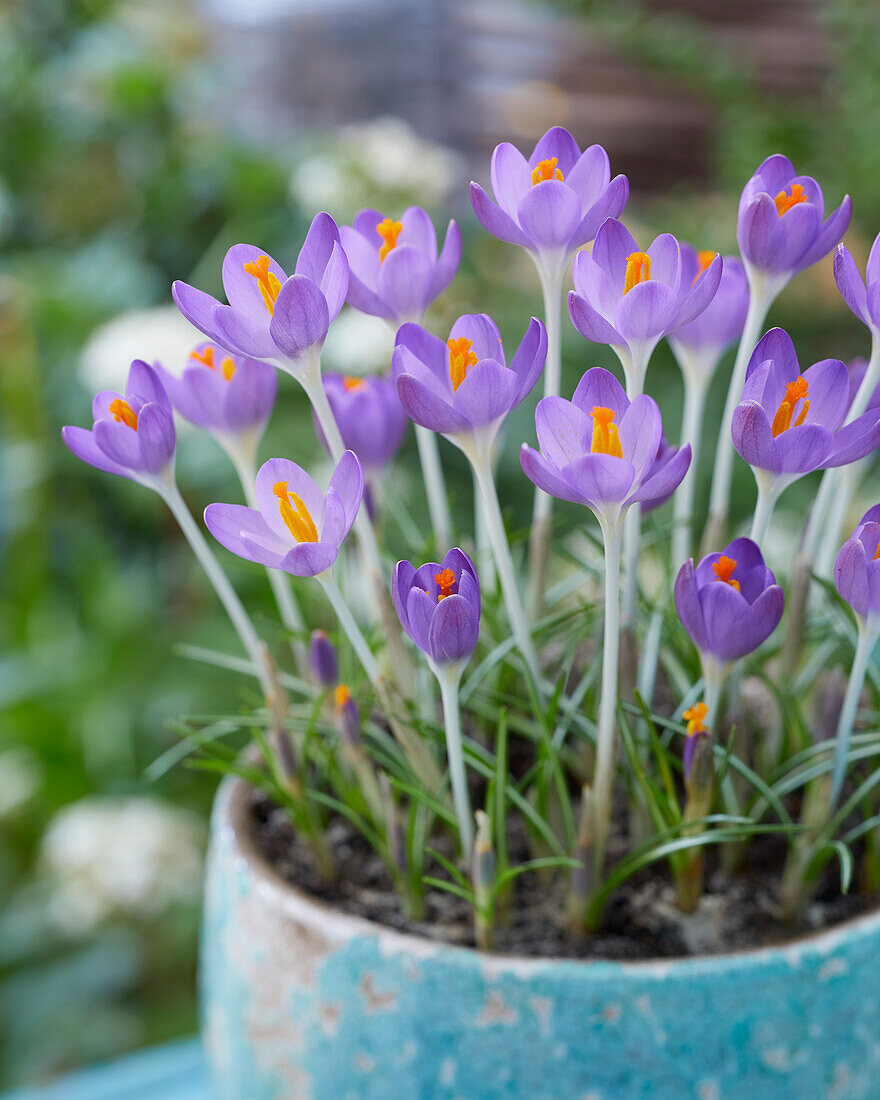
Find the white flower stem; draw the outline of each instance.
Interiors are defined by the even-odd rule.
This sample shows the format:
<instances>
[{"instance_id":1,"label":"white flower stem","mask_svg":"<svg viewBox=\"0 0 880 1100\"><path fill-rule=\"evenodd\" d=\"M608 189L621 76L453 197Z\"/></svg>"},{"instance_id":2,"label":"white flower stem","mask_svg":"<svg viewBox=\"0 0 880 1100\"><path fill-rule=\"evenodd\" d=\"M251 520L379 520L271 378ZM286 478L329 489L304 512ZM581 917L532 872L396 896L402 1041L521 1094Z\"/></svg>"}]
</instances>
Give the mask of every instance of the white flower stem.
<instances>
[{"instance_id":1,"label":"white flower stem","mask_svg":"<svg viewBox=\"0 0 880 1100\"><path fill-rule=\"evenodd\" d=\"M458 820L462 852L466 859L470 857L473 844L473 821L463 754L459 699L459 686L462 669L461 663L438 666L431 662L431 666L439 683L443 709L445 736L454 809Z\"/></svg>"},{"instance_id":2,"label":"white flower stem","mask_svg":"<svg viewBox=\"0 0 880 1100\"><path fill-rule=\"evenodd\" d=\"M624 559L624 588L622 608L624 625L629 628L634 628L637 610L638 584L638 568L640 552L641 528L641 508L637 505L630 507L624 518L623 553ZM642 394L651 351L641 351L635 356L631 354L628 348L614 347L624 372L627 395L630 402Z\"/></svg>"},{"instance_id":3,"label":"white flower stem","mask_svg":"<svg viewBox=\"0 0 880 1100\"><path fill-rule=\"evenodd\" d=\"M835 553L839 545L840 529L857 481L848 475L850 467L829 468L825 471L810 514L802 550L802 554L808 567L822 559L826 564L826 569L818 569L819 575L823 575L828 568L830 546ZM848 424L863 414L880 380L880 330L871 329L872 337L870 357L865 375L843 423Z\"/></svg>"},{"instance_id":4,"label":"white flower stem","mask_svg":"<svg viewBox=\"0 0 880 1100\"><path fill-rule=\"evenodd\" d=\"M288 575L279 570L266 567L266 572L283 625L291 634L290 645L297 669L302 675L306 674L308 667L307 649L303 640L305 625L301 612L290 586ZM248 507L258 510L255 493L256 466L254 449L230 443L224 447L237 472Z\"/></svg>"},{"instance_id":5,"label":"white flower stem","mask_svg":"<svg viewBox=\"0 0 880 1100\"><path fill-rule=\"evenodd\" d=\"M490 445L475 440L472 444L465 442L462 448L470 461L484 507L487 533L494 556L512 632L534 682L537 692L541 695L541 685L538 662L522 600L505 531L491 464Z\"/></svg>"},{"instance_id":6,"label":"white flower stem","mask_svg":"<svg viewBox=\"0 0 880 1100\"><path fill-rule=\"evenodd\" d=\"M702 660L704 687L703 701L707 708L707 712L705 722L713 731L717 730L719 715L718 711L722 688L726 675L726 671L713 656L706 656Z\"/></svg>"},{"instance_id":7,"label":"white flower stem","mask_svg":"<svg viewBox=\"0 0 880 1100\"><path fill-rule=\"evenodd\" d=\"M165 500L224 607L250 659L253 663L262 689L266 696L271 696L273 692L272 680L267 667L262 643L243 605L213 554L174 482L159 490Z\"/></svg>"},{"instance_id":8,"label":"white flower stem","mask_svg":"<svg viewBox=\"0 0 880 1100\"><path fill-rule=\"evenodd\" d=\"M749 307L737 352L718 435L710 499L709 521L707 525L707 538L712 544L724 538L729 508L734 452L731 434L733 415L740 398L750 357L759 339L770 306L784 284L769 285L761 274L746 265L750 288Z\"/></svg>"},{"instance_id":9,"label":"white flower stem","mask_svg":"<svg viewBox=\"0 0 880 1100\"><path fill-rule=\"evenodd\" d=\"M773 512L780 493L780 488L775 477L766 471L755 468L754 472L757 488L757 499L749 538L761 547L766 537Z\"/></svg>"},{"instance_id":10,"label":"white flower stem","mask_svg":"<svg viewBox=\"0 0 880 1100\"><path fill-rule=\"evenodd\" d=\"M415 435L427 498L431 524L438 556L442 557L452 543L452 527L444 476L440 459L438 441L435 433L422 425L414 424Z\"/></svg>"},{"instance_id":11,"label":"white flower stem","mask_svg":"<svg viewBox=\"0 0 880 1100\"><path fill-rule=\"evenodd\" d=\"M482 504L479 486L475 473L473 477L474 495L474 541L482 589L488 592L494 592L497 585L497 576L486 524L485 510Z\"/></svg>"},{"instance_id":12,"label":"white flower stem","mask_svg":"<svg viewBox=\"0 0 880 1100\"><path fill-rule=\"evenodd\" d=\"M692 555L693 537L695 526L695 497L705 403L711 372L701 370L685 348L674 341L670 342L681 370L684 386L684 404L680 445L690 444L692 453L690 465L681 484L673 495L672 567L674 572Z\"/></svg>"},{"instance_id":13,"label":"white flower stem","mask_svg":"<svg viewBox=\"0 0 880 1100\"><path fill-rule=\"evenodd\" d=\"M844 782L847 752L860 697L864 683L869 660L880 635L880 618L876 621L868 621L857 615L858 627L858 638L849 679L840 714L836 733L830 799L832 808L837 802Z\"/></svg>"},{"instance_id":14,"label":"white flower stem","mask_svg":"<svg viewBox=\"0 0 880 1100\"><path fill-rule=\"evenodd\" d=\"M819 549L815 556L815 573L820 577L829 577L834 561L843 541L843 528L850 503L865 471L871 464L874 455L828 472L836 474L833 498L827 513Z\"/></svg>"},{"instance_id":15,"label":"white flower stem","mask_svg":"<svg viewBox=\"0 0 880 1100\"><path fill-rule=\"evenodd\" d=\"M336 582L329 570L316 576L331 604L342 628L353 648L364 670L374 687L380 687L381 674L376 660Z\"/></svg>"},{"instance_id":16,"label":"white flower stem","mask_svg":"<svg viewBox=\"0 0 880 1100\"><path fill-rule=\"evenodd\" d=\"M549 551L549 544L552 522L553 497L536 487L534 496L533 517L529 546L528 604L530 621L534 622L540 615L544 592ZM542 291L545 329L547 333L547 355L544 373L544 397L559 396L561 381L561 300L563 276L563 268L561 264L554 271L549 271L540 264L536 264Z\"/></svg>"},{"instance_id":17,"label":"white flower stem","mask_svg":"<svg viewBox=\"0 0 880 1100\"><path fill-rule=\"evenodd\" d=\"M620 572L621 526L620 521L602 525L605 563L604 626L601 690L596 748L596 763L592 789L594 817L593 841L594 849L593 868L597 886L601 880L606 843L610 825L617 747L616 726L620 625Z\"/></svg>"}]
</instances>

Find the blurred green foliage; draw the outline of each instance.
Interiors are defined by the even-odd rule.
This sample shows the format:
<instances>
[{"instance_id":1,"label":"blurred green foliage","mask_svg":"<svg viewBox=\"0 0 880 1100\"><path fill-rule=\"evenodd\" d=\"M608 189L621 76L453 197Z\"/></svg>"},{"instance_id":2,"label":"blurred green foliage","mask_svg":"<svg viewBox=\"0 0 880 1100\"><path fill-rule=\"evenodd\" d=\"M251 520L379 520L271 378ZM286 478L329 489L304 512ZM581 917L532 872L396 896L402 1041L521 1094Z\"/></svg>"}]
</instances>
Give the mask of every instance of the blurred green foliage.
<instances>
[{"instance_id":1,"label":"blurred green foliage","mask_svg":"<svg viewBox=\"0 0 880 1100\"><path fill-rule=\"evenodd\" d=\"M215 669L187 664L174 651L176 642L234 644L229 629L161 504L138 486L91 471L75 461L59 443L62 423L87 423L90 395L77 377L80 348L96 326L125 310L167 302L171 279L183 276L215 290L222 251L235 240L266 241L278 256L292 255L311 212L293 209L287 192L294 150L255 148L230 135L210 105L223 74L212 70L201 30L181 4L108 0L12 0L0 8L0 698L0 754L13 744L29 747L39 767L38 790L14 816L0 817L0 1087L194 1028L195 913L172 913L157 921L119 922L99 935L64 939L48 920L47 883L37 860L43 829L59 808L90 793L123 794L142 789L144 768L175 740L164 724L173 715L234 710L250 699L246 687ZM692 18L649 15L645 5L626 1L577 5L617 49L693 85L719 112L714 148L720 195L659 197L627 217L689 237L734 245L735 195L765 154L781 148L821 179L833 201L848 189L864 235L880 226L880 146L872 132L880 96L876 7L856 0L827 0L820 8L836 59L826 103L815 109L767 100L748 71L722 54ZM496 312L506 337L516 339L539 302L529 263L508 246L484 237L467 217L463 272L442 306L437 326L470 308ZM863 352L863 341L824 270L802 279L784 298L772 320L797 328L806 359ZM211 445L190 439L181 449L181 483L197 514L209 499L236 499L233 480ZM293 383L283 385L266 452L292 454L291 441L312 428ZM156 783L155 796L207 812L212 784L205 776L177 768ZM531 499L509 445L500 484L518 527L527 525ZM651 386L677 432L678 376L667 351L659 348ZM564 333L568 389L588 365L614 365L608 349L588 349L570 329ZM272 619L261 574L237 564L232 576L262 624ZM462 459L444 446L451 491L464 515L472 492ZM508 442L530 436L530 409L520 408L508 429ZM753 497L749 471L739 470L744 510Z\"/></svg>"}]
</instances>

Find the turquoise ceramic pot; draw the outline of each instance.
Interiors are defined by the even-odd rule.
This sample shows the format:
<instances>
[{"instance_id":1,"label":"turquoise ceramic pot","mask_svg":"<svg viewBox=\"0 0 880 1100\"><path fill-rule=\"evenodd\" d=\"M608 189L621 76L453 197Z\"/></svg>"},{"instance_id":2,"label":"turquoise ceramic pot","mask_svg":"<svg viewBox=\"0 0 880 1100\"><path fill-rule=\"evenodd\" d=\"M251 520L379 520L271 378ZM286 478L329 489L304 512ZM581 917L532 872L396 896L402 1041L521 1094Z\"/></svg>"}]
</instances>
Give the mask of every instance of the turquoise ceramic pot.
<instances>
[{"instance_id":1,"label":"turquoise ceramic pot","mask_svg":"<svg viewBox=\"0 0 880 1100\"><path fill-rule=\"evenodd\" d=\"M208 875L202 965L205 1034L218 1100L635 1100L854 1100L880 1097L880 913L785 946L707 958L635 963L536 960L482 955L467 949L445 947L341 914L290 887L257 855L246 826L246 786L226 780L216 802Z\"/></svg>"}]
</instances>

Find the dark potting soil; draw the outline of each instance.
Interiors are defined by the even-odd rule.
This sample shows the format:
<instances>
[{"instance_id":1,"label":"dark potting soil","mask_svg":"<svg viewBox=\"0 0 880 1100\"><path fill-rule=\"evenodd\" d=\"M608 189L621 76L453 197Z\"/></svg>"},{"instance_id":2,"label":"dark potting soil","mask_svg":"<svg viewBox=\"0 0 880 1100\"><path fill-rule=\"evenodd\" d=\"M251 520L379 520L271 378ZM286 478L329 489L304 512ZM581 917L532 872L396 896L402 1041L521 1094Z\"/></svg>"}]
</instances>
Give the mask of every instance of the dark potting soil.
<instances>
[{"instance_id":1,"label":"dark potting soil","mask_svg":"<svg viewBox=\"0 0 880 1100\"><path fill-rule=\"evenodd\" d=\"M696 913L684 914L677 907L672 882L659 864L628 881L611 897L598 932L577 936L566 928L566 876L527 872L516 878L505 920L498 923L493 948L497 953L530 956L580 958L637 959L707 955L771 945L826 928L869 910L880 902L859 892L856 883L848 895L841 895L836 869L826 868L798 927L784 922L777 892L787 849L780 837L764 836L753 839L741 868L731 874L721 868L717 849L706 850L706 889ZM256 847L283 879L343 911L409 933L452 944L474 946L470 910L464 901L438 888L426 888L424 920L409 920L384 864L346 819L333 819L327 833L338 873L330 884L316 875L310 852L291 825L287 815L260 792L254 790L250 801ZM531 859L524 831L517 835L515 825L509 839L511 864ZM609 863L625 853L630 844L619 821L609 842ZM437 863L426 872L439 879L449 876Z\"/></svg>"}]
</instances>

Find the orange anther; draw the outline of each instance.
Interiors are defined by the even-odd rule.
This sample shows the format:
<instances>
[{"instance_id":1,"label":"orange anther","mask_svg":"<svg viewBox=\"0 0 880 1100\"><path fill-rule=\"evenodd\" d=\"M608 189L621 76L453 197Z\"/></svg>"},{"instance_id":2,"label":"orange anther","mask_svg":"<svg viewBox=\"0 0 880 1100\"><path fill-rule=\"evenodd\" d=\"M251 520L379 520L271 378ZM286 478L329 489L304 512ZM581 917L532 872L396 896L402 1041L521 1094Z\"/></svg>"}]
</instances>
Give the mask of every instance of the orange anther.
<instances>
[{"instance_id":1,"label":"orange anther","mask_svg":"<svg viewBox=\"0 0 880 1100\"><path fill-rule=\"evenodd\" d=\"M137 415L126 401L120 398L116 398L109 404L109 411L112 415L115 421L124 423L130 428L136 431L138 424L138 419Z\"/></svg>"},{"instance_id":2,"label":"orange anther","mask_svg":"<svg viewBox=\"0 0 880 1100\"><path fill-rule=\"evenodd\" d=\"M287 482L279 481L274 484L273 493L279 500L279 511L282 519L290 532L298 543L309 542L318 542L318 533L314 522L302 498L297 494L288 492Z\"/></svg>"},{"instance_id":3,"label":"orange anther","mask_svg":"<svg viewBox=\"0 0 880 1100\"><path fill-rule=\"evenodd\" d=\"M376 226L376 231L384 243L379 247L379 257L382 263L389 253L396 247L398 238L403 228L402 222L393 220L389 218L386 218Z\"/></svg>"},{"instance_id":4,"label":"orange anther","mask_svg":"<svg viewBox=\"0 0 880 1100\"><path fill-rule=\"evenodd\" d=\"M618 429L614 422L615 412L611 409L599 406L594 406L590 414L593 420L593 431L591 443L591 453L600 453L622 458L622 449L619 437Z\"/></svg>"},{"instance_id":5,"label":"orange anther","mask_svg":"<svg viewBox=\"0 0 880 1100\"><path fill-rule=\"evenodd\" d=\"M708 707L704 702L700 701L684 712L682 716L686 723L686 732L688 736L692 736L698 733L705 732L704 721L708 713Z\"/></svg>"},{"instance_id":6,"label":"orange anther","mask_svg":"<svg viewBox=\"0 0 880 1100\"><path fill-rule=\"evenodd\" d=\"M625 275L624 294L628 293L637 284L650 280L651 276L651 260L648 254L643 252L634 252L628 256Z\"/></svg>"},{"instance_id":7,"label":"orange anther","mask_svg":"<svg viewBox=\"0 0 880 1100\"><path fill-rule=\"evenodd\" d=\"M533 186L541 182L554 179L562 181L564 177L562 172L557 166L559 158L553 157L547 159L541 160L532 171L531 177Z\"/></svg>"},{"instance_id":8,"label":"orange anther","mask_svg":"<svg viewBox=\"0 0 880 1100\"><path fill-rule=\"evenodd\" d=\"M274 311L274 305L281 288L280 280L270 269L270 257L260 254L255 261L244 264L244 271L256 279L265 305L271 315Z\"/></svg>"},{"instance_id":9,"label":"orange anther","mask_svg":"<svg viewBox=\"0 0 880 1100\"><path fill-rule=\"evenodd\" d=\"M446 341L449 354L449 361L450 377L454 392L457 390L466 377L468 369L478 363L478 357L472 350L472 341L464 337Z\"/></svg>"},{"instance_id":10,"label":"orange anther","mask_svg":"<svg viewBox=\"0 0 880 1100\"><path fill-rule=\"evenodd\" d=\"M780 217L787 213L791 208L797 205L808 201L802 185L796 183L791 185L790 189L790 193L784 189L777 194L774 200L778 215Z\"/></svg>"},{"instance_id":11,"label":"orange anther","mask_svg":"<svg viewBox=\"0 0 880 1100\"><path fill-rule=\"evenodd\" d=\"M454 572L451 568L446 568L435 574L434 578L441 590L438 596L438 603L443 599L452 594L452 589L456 583L456 577Z\"/></svg>"},{"instance_id":12,"label":"orange anther","mask_svg":"<svg viewBox=\"0 0 880 1100\"><path fill-rule=\"evenodd\" d=\"M741 587L738 581L731 576L737 565L737 561L723 555L713 564L712 568L718 580L729 585L739 592Z\"/></svg>"},{"instance_id":13,"label":"orange anther","mask_svg":"<svg viewBox=\"0 0 880 1100\"><path fill-rule=\"evenodd\" d=\"M774 438L791 427L802 426L811 404L807 398L808 390L808 382L803 376L799 376L786 386L786 393L775 414L771 427ZM792 425L792 418L796 405L803 400L803 405L797 418Z\"/></svg>"},{"instance_id":14,"label":"orange anther","mask_svg":"<svg viewBox=\"0 0 880 1100\"><path fill-rule=\"evenodd\" d=\"M345 684L340 684L335 688L334 695L336 706L341 709L351 700L351 692Z\"/></svg>"},{"instance_id":15,"label":"orange anther","mask_svg":"<svg viewBox=\"0 0 880 1100\"><path fill-rule=\"evenodd\" d=\"M361 378L349 375L344 377L342 381L344 389L347 391L359 391L366 388L366 382Z\"/></svg>"}]
</instances>

